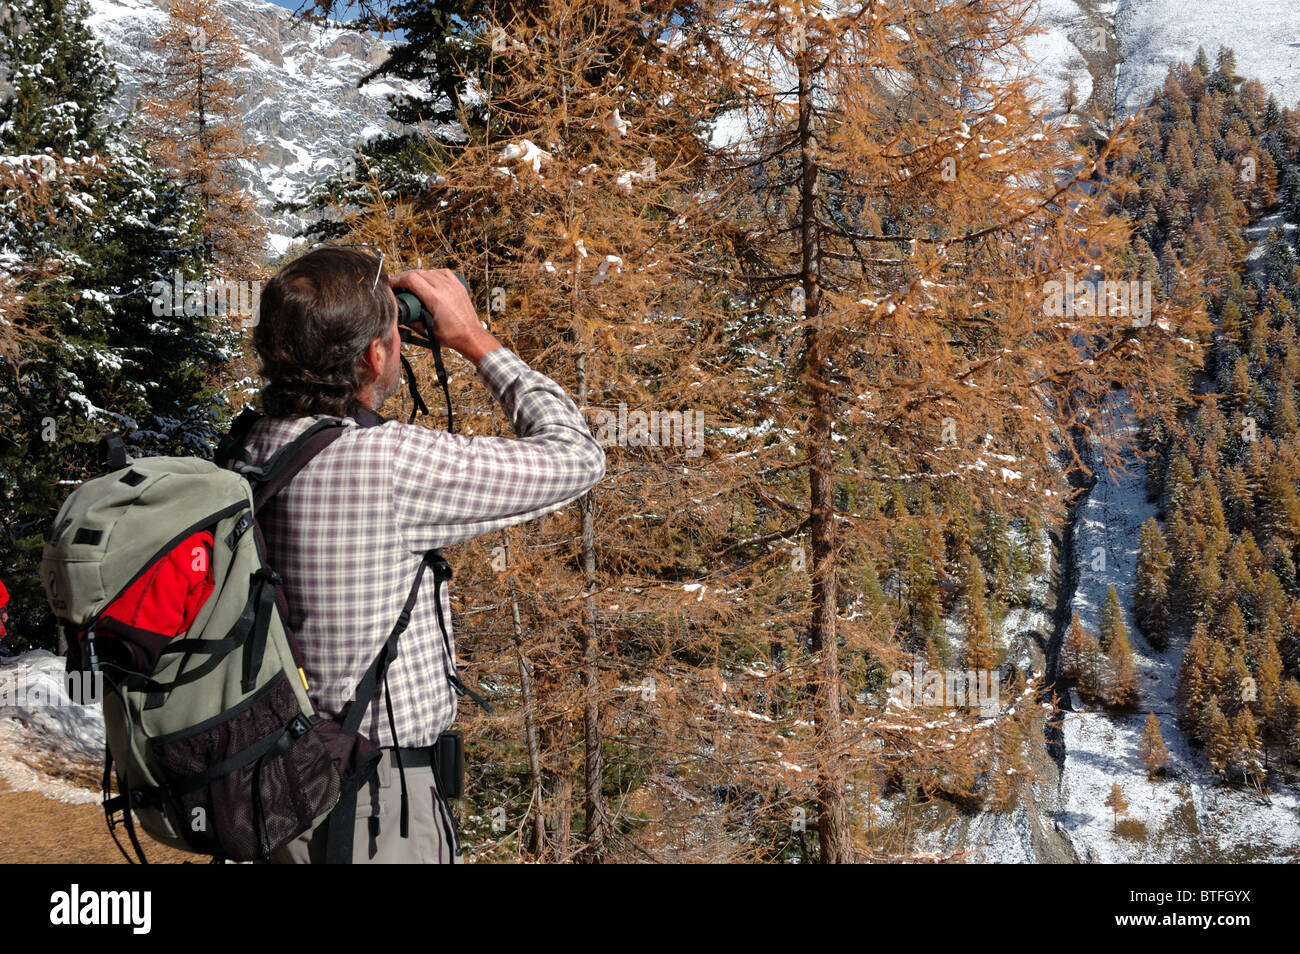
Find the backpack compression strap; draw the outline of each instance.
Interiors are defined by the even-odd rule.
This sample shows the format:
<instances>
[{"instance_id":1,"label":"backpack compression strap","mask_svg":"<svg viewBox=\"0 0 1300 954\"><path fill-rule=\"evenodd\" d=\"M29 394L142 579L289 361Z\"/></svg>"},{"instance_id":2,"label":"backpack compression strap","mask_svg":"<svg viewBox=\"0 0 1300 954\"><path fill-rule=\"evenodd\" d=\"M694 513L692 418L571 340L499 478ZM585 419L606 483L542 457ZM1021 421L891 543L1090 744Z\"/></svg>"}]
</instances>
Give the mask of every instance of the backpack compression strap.
<instances>
[{"instance_id":1,"label":"backpack compression strap","mask_svg":"<svg viewBox=\"0 0 1300 954\"><path fill-rule=\"evenodd\" d=\"M400 615L384 645L359 682L353 700L349 702L341 714L341 732L350 735L357 734L381 681L384 683L390 731L395 749L398 743L391 701L387 692L387 669L396 654L398 640L409 624L424 573L430 562L427 554L419 568ZM368 780L369 773L358 773L345 780L338 804L328 817L326 837L326 864L350 864L352 859L357 800L360 786ZM399 752L397 756L402 797L400 832L402 837L408 837L409 827L407 789Z\"/></svg>"},{"instance_id":2,"label":"backpack compression strap","mask_svg":"<svg viewBox=\"0 0 1300 954\"><path fill-rule=\"evenodd\" d=\"M128 464L124 441L118 434L110 434L100 439L97 452L99 465L107 472L112 472L125 468Z\"/></svg>"}]
</instances>

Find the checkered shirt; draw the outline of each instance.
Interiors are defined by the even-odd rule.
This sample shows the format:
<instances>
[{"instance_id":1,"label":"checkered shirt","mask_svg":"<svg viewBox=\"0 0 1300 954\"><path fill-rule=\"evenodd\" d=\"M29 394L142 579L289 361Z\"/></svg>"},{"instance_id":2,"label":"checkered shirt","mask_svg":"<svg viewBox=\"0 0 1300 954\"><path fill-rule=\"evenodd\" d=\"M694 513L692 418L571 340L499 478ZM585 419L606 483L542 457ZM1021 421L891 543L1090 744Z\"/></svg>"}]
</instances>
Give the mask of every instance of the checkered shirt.
<instances>
[{"instance_id":1,"label":"checkered shirt","mask_svg":"<svg viewBox=\"0 0 1300 954\"><path fill-rule=\"evenodd\" d=\"M393 421L367 428L347 417L347 430L299 472L259 520L266 538L269 564L283 576L291 626L299 642L312 701L323 714L337 716L388 637L402 609L424 553L545 515L582 495L605 475L605 453L564 389L504 347L488 352L478 363L477 375L498 401L519 437L469 436ZM388 675L398 739L401 746L427 746L454 723L458 701L446 677L445 654L433 601L434 573L427 569L409 626L401 636ZM313 417L262 419L250 431L246 444L249 462L259 465L321 418ZM393 745L381 687L361 728L379 745ZM442 586L442 603L449 639L454 634L446 585Z\"/></svg>"}]
</instances>

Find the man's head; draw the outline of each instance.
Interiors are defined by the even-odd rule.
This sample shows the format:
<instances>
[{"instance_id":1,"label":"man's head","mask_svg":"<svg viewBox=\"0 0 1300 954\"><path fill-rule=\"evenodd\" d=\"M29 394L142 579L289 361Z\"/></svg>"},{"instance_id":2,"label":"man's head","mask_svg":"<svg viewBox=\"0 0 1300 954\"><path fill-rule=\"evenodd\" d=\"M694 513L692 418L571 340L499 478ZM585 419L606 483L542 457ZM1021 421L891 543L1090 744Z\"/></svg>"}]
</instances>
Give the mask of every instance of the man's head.
<instances>
[{"instance_id":1,"label":"man's head","mask_svg":"<svg viewBox=\"0 0 1300 954\"><path fill-rule=\"evenodd\" d=\"M400 340L397 333L396 302L386 275L381 273L379 257L352 247L323 247L307 253L281 269L262 291L254 344L267 385L262 393L263 412L272 417L324 414L348 417L362 406L377 407L397 390L400 380Z\"/></svg>"}]
</instances>

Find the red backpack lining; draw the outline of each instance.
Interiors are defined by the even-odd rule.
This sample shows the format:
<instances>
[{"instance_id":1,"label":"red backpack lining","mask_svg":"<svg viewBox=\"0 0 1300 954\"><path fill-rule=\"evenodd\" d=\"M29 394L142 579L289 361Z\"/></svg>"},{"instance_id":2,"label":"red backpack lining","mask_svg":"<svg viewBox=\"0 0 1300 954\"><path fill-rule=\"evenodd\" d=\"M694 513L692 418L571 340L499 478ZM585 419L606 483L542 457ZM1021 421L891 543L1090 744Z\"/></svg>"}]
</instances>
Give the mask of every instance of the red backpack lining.
<instances>
[{"instance_id":1,"label":"red backpack lining","mask_svg":"<svg viewBox=\"0 0 1300 954\"><path fill-rule=\"evenodd\" d=\"M189 537L157 561L103 611L95 628L97 636L111 635L117 638L99 643L100 653L107 658L115 656L109 643L120 643L119 649L126 657L119 662L137 671L151 671L159 653L172 639L187 632L215 588L213 564L214 535L210 530L202 530Z\"/></svg>"}]
</instances>

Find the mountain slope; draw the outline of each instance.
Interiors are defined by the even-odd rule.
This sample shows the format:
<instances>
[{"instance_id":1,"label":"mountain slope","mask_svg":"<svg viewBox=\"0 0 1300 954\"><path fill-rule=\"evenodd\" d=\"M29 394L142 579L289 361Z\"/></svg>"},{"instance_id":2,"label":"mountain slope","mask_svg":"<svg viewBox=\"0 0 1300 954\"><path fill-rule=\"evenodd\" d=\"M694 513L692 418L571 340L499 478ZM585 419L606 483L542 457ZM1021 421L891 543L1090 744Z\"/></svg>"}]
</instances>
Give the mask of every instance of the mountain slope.
<instances>
[{"instance_id":1,"label":"mountain slope","mask_svg":"<svg viewBox=\"0 0 1300 954\"><path fill-rule=\"evenodd\" d=\"M1163 81L1169 66L1181 61L1191 62L1200 46L1212 60L1221 44L1235 50L1238 74L1259 79L1282 106L1300 103L1300 7L1291 0L1241 0L1227 5L1220 0L1041 0L1037 25L1045 32L1029 41L1026 52L1031 63L1029 73L1040 83L1045 104L1054 111L1062 109L1068 85L1073 81L1079 107L1097 105L1107 115L1116 107L1127 112L1138 108Z\"/></svg>"},{"instance_id":2,"label":"mountain slope","mask_svg":"<svg viewBox=\"0 0 1300 954\"><path fill-rule=\"evenodd\" d=\"M1235 52L1238 75L1258 79L1285 107L1300 103L1300 6L1292 0L1246 0L1230 3L1212 0L1119 0L1115 26L1121 49L1117 82L1118 102L1126 109L1136 109L1152 90L1161 84L1169 66L1181 60L1192 61L1198 46L1203 46L1212 63L1219 45L1231 47Z\"/></svg>"},{"instance_id":3,"label":"mountain slope","mask_svg":"<svg viewBox=\"0 0 1300 954\"><path fill-rule=\"evenodd\" d=\"M346 30L298 23L289 11L260 0L218 0L222 10L231 21L249 60L239 76L246 90L240 100L246 137L264 148L260 163L244 163L247 183L262 202L262 212L269 218L272 252L283 252L302 223L298 217L270 211L273 201L293 197L342 166L357 141L395 128L386 115L388 96L402 90L382 81L357 89L357 80L384 59L388 44L381 40ZM137 99L141 67L158 58L147 46L166 20L167 0L90 0L89 26L103 43L122 80L117 106L126 109Z\"/></svg>"},{"instance_id":4,"label":"mountain slope","mask_svg":"<svg viewBox=\"0 0 1300 954\"><path fill-rule=\"evenodd\" d=\"M1300 6L1289 0L1240 0L1228 9L1218 0L1041 0L1036 21L1043 32L1028 42L1026 70L1040 85L1045 106L1061 112L1072 83L1078 110L1098 106L1105 112L1136 109L1162 81L1169 64L1193 58L1199 45L1212 57L1221 44L1235 49L1239 74L1258 78L1285 106L1300 102ZM247 136L266 149L259 164L246 164L246 178L271 221L272 249L281 253L302 223L296 216L270 212L273 201L294 196L340 167L358 140L394 129L386 114L387 96L409 88L384 81L357 89L356 80L383 60L388 43L346 30L297 23L290 12L263 0L218 0L247 50L249 61L241 77L248 90L241 100ZM122 79L118 105L128 107L137 97L140 66L155 58L147 44L165 18L167 0L91 0L90 27L104 43Z\"/></svg>"}]
</instances>

